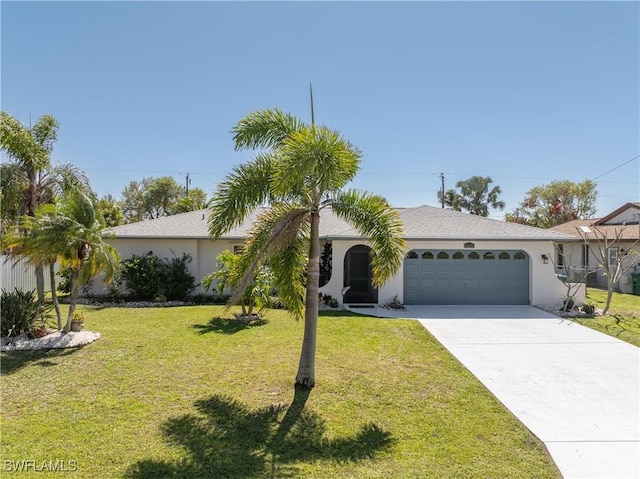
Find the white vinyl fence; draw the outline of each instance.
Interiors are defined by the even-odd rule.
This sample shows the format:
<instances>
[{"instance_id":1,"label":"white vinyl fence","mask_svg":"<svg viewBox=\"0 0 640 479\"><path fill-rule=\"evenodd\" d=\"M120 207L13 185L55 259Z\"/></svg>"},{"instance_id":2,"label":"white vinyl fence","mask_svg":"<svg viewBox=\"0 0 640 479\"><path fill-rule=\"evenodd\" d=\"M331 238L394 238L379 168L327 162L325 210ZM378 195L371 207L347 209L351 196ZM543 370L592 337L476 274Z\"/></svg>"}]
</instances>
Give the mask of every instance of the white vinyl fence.
<instances>
[{"instance_id":1,"label":"white vinyl fence","mask_svg":"<svg viewBox=\"0 0 640 479\"><path fill-rule=\"evenodd\" d=\"M25 260L14 265L12 258L8 260L6 255L0 255L0 269L1 273L0 280L0 289L10 292L16 288L23 291L30 291L36 289L35 267L26 264ZM51 289L48 267L45 267L44 277L45 283L45 291L50 291ZM57 263L55 267L57 273L59 269Z\"/></svg>"}]
</instances>

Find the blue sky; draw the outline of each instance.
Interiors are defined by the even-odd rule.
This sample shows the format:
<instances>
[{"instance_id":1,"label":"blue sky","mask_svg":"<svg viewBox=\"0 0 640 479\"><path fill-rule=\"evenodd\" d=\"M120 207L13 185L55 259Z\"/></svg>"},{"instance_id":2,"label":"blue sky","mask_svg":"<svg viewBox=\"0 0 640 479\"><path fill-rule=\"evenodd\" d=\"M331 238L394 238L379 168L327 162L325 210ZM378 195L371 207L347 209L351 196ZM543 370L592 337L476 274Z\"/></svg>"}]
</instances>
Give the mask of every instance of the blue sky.
<instances>
[{"instance_id":1,"label":"blue sky","mask_svg":"<svg viewBox=\"0 0 640 479\"><path fill-rule=\"evenodd\" d=\"M607 213L629 201L640 201L640 159L631 160L640 153L640 4L636 2L283 2L1 2L1 108L26 124L49 112L61 123L53 157L55 162L70 162L85 170L98 194L118 197L130 180L170 175L183 184L187 172L195 185L210 193L233 166L251 157L250 152L234 152L230 129L242 116L253 110L277 107L310 121L309 82L313 83L316 122L339 130L363 152L362 169L352 186L384 195L394 206L438 205L439 173L444 172L446 188L473 175L491 176L500 187L509 212L517 207L531 187L562 179L576 181L598 178L599 214ZM491 215L502 219L503 211Z\"/></svg>"}]
</instances>

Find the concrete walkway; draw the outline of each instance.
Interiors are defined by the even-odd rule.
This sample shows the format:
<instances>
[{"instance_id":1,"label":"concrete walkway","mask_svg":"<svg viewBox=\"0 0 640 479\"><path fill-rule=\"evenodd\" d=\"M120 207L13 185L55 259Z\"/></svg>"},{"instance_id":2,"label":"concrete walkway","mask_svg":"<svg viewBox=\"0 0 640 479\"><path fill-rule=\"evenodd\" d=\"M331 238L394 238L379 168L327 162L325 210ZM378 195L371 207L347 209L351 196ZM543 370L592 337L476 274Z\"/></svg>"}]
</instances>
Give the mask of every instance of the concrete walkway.
<instances>
[{"instance_id":1,"label":"concrete walkway","mask_svg":"<svg viewBox=\"0 0 640 479\"><path fill-rule=\"evenodd\" d=\"M390 311L377 307L372 310L358 309L354 311L377 316L415 318L432 334L524 424L543 441L565 479L640 479L640 348L529 306L408 306L405 312Z\"/></svg>"}]
</instances>

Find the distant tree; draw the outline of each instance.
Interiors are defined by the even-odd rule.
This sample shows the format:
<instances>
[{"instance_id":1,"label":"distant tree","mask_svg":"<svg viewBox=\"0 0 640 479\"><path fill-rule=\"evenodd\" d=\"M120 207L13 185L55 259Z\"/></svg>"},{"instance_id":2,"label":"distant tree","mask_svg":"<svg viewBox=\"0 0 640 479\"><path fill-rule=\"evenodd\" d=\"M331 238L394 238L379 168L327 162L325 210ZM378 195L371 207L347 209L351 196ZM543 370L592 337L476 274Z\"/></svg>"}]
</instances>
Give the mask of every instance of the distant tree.
<instances>
[{"instance_id":1,"label":"distant tree","mask_svg":"<svg viewBox=\"0 0 640 479\"><path fill-rule=\"evenodd\" d=\"M196 188L190 189L188 196L182 197L179 199L176 207L173 212L173 214L183 213L207 208L208 204L206 192L200 188Z\"/></svg>"},{"instance_id":2,"label":"distant tree","mask_svg":"<svg viewBox=\"0 0 640 479\"><path fill-rule=\"evenodd\" d=\"M502 210L506 206L503 201L498 200L501 190L499 186L495 186L489 191L489 186L492 182L491 177L474 176L466 180L458 181L455 186L461 190L458 192L452 189L445 192L444 197L444 204L451 209L458 211L465 211L472 214L485 217L489 215L489 208ZM442 192L438 191L438 199L442 201Z\"/></svg>"},{"instance_id":3,"label":"distant tree","mask_svg":"<svg viewBox=\"0 0 640 479\"><path fill-rule=\"evenodd\" d=\"M70 190L80 191L86 194L91 194L89 181L83 172L72 164L51 165L51 153L57 137L58 123L52 115L44 115L31 127L27 127L6 112L0 112L0 147L11 161L0 165L0 203L2 230L3 235L16 226L19 218L23 215L33 217L39 206L54 202L55 198ZM43 262L36 265L36 287L39 302L44 300L44 277Z\"/></svg>"},{"instance_id":4,"label":"distant tree","mask_svg":"<svg viewBox=\"0 0 640 479\"><path fill-rule=\"evenodd\" d=\"M166 176L158 178L144 178L141 182L133 181L129 183L122 193L122 208L125 219L127 223L168 216L175 212L183 192L183 187L179 184L171 177Z\"/></svg>"},{"instance_id":5,"label":"distant tree","mask_svg":"<svg viewBox=\"0 0 640 479\"><path fill-rule=\"evenodd\" d=\"M99 219L105 227L115 227L124 224L124 216L120 204L114 199L112 195L107 195L98 200L96 207Z\"/></svg>"},{"instance_id":6,"label":"distant tree","mask_svg":"<svg viewBox=\"0 0 640 479\"><path fill-rule=\"evenodd\" d=\"M585 180L580 183L575 183L568 180L554 181L548 184L534 187L528 191L527 195L519 207L519 216L527 225L543 228L549 228L576 219L587 219L593 217L597 211L596 207L597 195L596 184L590 180Z\"/></svg>"}]
</instances>

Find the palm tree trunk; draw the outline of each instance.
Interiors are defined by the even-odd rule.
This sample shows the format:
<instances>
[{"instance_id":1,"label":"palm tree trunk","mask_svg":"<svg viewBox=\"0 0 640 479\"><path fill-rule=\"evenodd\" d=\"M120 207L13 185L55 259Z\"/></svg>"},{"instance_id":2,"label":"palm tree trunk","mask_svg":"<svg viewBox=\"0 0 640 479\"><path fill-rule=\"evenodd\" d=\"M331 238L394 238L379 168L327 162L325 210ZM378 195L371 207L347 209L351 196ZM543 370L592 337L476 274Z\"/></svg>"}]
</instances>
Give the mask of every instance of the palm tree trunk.
<instances>
[{"instance_id":1,"label":"palm tree trunk","mask_svg":"<svg viewBox=\"0 0 640 479\"><path fill-rule=\"evenodd\" d=\"M55 263L50 263L49 268L50 280L52 296L52 300L55 311L56 311L57 319L58 330L62 330L62 322L61 313L57 297L55 282Z\"/></svg>"},{"instance_id":2,"label":"palm tree trunk","mask_svg":"<svg viewBox=\"0 0 640 479\"><path fill-rule=\"evenodd\" d=\"M71 286L70 301L68 313L67 322L64 329L65 332L69 332L71 327L71 323L79 294L80 287L79 282L79 270L74 269L72 273L71 282Z\"/></svg>"},{"instance_id":3,"label":"palm tree trunk","mask_svg":"<svg viewBox=\"0 0 640 479\"><path fill-rule=\"evenodd\" d=\"M315 384L315 360L317 333L318 315L318 299L320 268L319 269L320 257L319 224L320 217L318 212L312 212L311 217L310 248L307 271L307 279L305 309L305 318L303 342L298 371L296 378L296 384L308 388L312 388Z\"/></svg>"},{"instance_id":4,"label":"palm tree trunk","mask_svg":"<svg viewBox=\"0 0 640 479\"><path fill-rule=\"evenodd\" d=\"M42 264L39 264L35 266L36 283L37 295L39 303L43 303L45 299L45 295L44 272L44 268Z\"/></svg>"}]
</instances>

